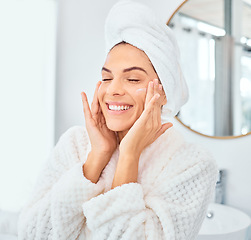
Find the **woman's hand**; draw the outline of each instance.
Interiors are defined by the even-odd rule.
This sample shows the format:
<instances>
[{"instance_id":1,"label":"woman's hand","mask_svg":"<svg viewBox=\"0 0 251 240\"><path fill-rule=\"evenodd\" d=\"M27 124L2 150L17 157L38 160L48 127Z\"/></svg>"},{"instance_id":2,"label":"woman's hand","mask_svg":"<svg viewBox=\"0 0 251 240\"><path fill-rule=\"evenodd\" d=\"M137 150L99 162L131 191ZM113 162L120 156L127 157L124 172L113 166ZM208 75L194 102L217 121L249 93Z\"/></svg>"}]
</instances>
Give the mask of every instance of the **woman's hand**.
<instances>
[{"instance_id":1,"label":"woman's hand","mask_svg":"<svg viewBox=\"0 0 251 240\"><path fill-rule=\"evenodd\" d=\"M145 108L141 115L128 132L122 140L120 144L120 152L119 159L116 170L112 185L112 188L128 183L133 182L137 182L138 174L138 168L139 158L142 152L147 146L153 142L162 134L169 128L172 126L172 123L161 124L161 105L166 101L164 92L162 88L162 85L158 83L158 79L153 81L149 82L146 98L145 104Z\"/></svg>"},{"instance_id":2,"label":"woman's hand","mask_svg":"<svg viewBox=\"0 0 251 240\"><path fill-rule=\"evenodd\" d=\"M170 123L166 123L162 125L161 122L161 106L165 100L165 95L161 84L159 84L158 79L153 80L155 81L150 81L148 85L145 103L145 108L141 115L128 132L122 140L120 144L120 152L123 154L127 154L129 153L137 157L139 157L141 153L146 147L152 143L169 128L174 124Z\"/></svg>"},{"instance_id":3,"label":"woman's hand","mask_svg":"<svg viewBox=\"0 0 251 240\"><path fill-rule=\"evenodd\" d=\"M104 168L108 163L111 157L117 146L117 138L114 132L109 129L108 128L99 103L98 98L98 90L101 84L101 81L99 81L96 86L92 104L90 109L86 94L83 92L81 93L83 104L83 108L85 117L86 127L89 137L91 144L91 151L88 156L86 163L84 165L83 170L84 174L87 178L93 182L97 182L101 173Z\"/></svg>"}]
</instances>

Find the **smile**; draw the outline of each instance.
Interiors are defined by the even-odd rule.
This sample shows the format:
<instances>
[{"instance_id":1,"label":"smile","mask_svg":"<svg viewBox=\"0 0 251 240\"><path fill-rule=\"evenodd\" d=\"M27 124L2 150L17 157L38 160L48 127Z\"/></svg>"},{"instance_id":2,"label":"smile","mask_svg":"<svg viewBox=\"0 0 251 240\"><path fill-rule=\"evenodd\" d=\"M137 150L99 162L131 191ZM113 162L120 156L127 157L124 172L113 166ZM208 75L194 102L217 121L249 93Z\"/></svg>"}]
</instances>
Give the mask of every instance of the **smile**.
<instances>
[{"instance_id":1,"label":"smile","mask_svg":"<svg viewBox=\"0 0 251 240\"><path fill-rule=\"evenodd\" d=\"M119 112L126 111L132 108L134 106L126 104L121 105L115 104L117 105L113 104L108 104L107 102L107 106L109 110Z\"/></svg>"}]
</instances>

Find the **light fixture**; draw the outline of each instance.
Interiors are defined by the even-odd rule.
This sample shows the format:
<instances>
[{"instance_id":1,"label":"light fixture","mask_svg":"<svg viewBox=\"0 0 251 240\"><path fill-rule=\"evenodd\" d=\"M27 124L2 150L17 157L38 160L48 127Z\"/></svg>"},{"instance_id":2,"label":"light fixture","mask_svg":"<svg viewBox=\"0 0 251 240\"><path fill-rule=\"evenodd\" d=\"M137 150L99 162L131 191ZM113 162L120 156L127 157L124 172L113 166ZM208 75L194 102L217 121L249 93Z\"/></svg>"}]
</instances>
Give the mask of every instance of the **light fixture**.
<instances>
[{"instance_id":1,"label":"light fixture","mask_svg":"<svg viewBox=\"0 0 251 240\"><path fill-rule=\"evenodd\" d=\"M203 22L198 22L197 25L198 30L202 31L203 32L209 33L215 36L224 36L226 33L224 29L220 28L207 24Z\"/></svg>"}]
</instances>

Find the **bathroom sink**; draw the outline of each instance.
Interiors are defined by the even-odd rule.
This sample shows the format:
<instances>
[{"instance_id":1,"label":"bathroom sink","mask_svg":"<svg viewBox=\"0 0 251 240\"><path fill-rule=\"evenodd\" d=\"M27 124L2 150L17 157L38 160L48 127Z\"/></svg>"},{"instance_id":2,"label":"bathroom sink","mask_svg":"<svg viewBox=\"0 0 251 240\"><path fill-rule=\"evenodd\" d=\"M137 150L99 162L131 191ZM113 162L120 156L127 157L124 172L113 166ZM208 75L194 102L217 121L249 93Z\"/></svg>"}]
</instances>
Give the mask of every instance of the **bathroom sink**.
<instances>
[{"instance_id":1,"label":"bathroom sink","mask_svg":"<svg viewBox=\"0 0 251 240\"><path fill-rule=\"evenodd\" d=\"M251 223L250 217L246 214L241 211L231 207L221 204L211 203L208 208L207 215L203 223L198 236L196 240L247 240L248 229Z\"/></svg>"}]
</instances>

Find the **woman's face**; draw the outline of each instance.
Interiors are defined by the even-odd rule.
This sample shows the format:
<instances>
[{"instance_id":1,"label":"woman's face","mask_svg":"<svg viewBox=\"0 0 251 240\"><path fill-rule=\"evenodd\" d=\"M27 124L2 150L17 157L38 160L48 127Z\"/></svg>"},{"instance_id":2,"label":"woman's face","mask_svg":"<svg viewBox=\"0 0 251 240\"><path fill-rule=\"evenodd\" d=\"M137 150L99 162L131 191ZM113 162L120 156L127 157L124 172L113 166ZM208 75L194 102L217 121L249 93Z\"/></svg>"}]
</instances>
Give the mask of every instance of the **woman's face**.
<instances>
[{"instance_id":1,"label":"woman's face","mask_svg":"<svg viewBox=\"0 0 251 240\"><path fill-rule=\"evenodd\" d=\"M140 116L144 109L146 91L149 81L154 79L158 79L158 77L152 66L150 61L145 53L137 48L129 44L119 44L112 49L109 53L102 69L102 83L98 92L98 97L102 111L106 121L107 127L112 130L118 132L128 131Z\"/></svg>"}]
</instances>

